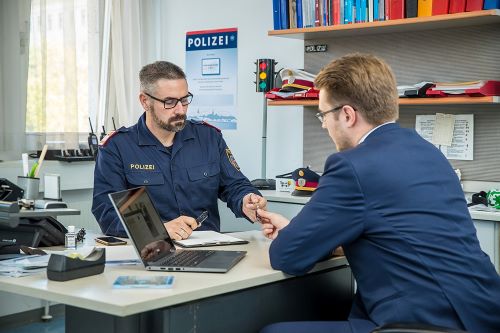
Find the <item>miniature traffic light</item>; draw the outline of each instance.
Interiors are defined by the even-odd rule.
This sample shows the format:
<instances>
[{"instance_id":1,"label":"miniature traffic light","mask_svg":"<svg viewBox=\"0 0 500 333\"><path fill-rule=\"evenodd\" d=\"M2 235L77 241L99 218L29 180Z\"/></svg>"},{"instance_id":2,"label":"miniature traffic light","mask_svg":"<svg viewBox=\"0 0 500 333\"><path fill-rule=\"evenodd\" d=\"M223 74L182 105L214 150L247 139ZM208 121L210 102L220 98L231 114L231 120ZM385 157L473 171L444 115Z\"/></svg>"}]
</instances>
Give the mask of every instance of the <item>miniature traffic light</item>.
<instances>
[{"instance_id":1,"label":"miniature traffic light","mask_svg":"<svg viewBox=\"0 0 500 333\"><path fill-rule=\"evenodd\" d=\"M258 59L255 64L256 64L256 92L267 92L274 88L274 69L276 62L272 59Z\"/></svg>"}]
</instances>

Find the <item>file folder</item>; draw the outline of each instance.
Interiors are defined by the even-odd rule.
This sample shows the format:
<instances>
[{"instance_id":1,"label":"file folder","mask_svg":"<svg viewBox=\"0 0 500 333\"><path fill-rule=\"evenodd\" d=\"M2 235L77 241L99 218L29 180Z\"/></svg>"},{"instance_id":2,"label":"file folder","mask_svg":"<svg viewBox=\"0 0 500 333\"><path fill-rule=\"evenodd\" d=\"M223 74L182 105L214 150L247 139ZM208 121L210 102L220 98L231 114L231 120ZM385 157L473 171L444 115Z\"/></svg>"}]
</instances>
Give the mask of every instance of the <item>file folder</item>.
<instances>
[{"instance_id":1,"label":"file folder","mask_svg":"<svg viewBox=\"0 0 500 333\"><path fill-rule=\"evenodd\" d=\"M421 17L432 16L432 4L433 0L418 0L418 17Z\"/></svg>"},{"instance_id":2,"label":"file folder","mask_svg":"<svg viewBox=\"0 0 500 333\"><path fill-rule=\"evenodd\" d=\"M343 0L337 0L333 0L332 7L332 9L333 25L337 25L342 24L343 16L341 20L341 1L342 1L343 4Z\"/></svg>"},{"instance_id":3,"label":"file folder","mask_svg":"<svg viewBox=\"0 0 500 333\"><path fill-rule=\"evenodd\" d=\"M484 4L483 9L500 9L500 0L484 0Z\"/></svg>"},{"instance_id":4,"label":"file folder","mask_svg":"<svg viewBox=\"0 0 500 333\"><path fill-rule=\"evenodd\" d=\"M289 24L289 5L288 0L281 0L280 5L280 15L281 25L281 29L289 29L290 25Z\"/></svg>"},{"instance_id":5,"label":"file folder","mask_svg":"<svg viewBox=\"0 0 500 333\"><path fill-rule=\"evenodd\" d=\"M467 12L474 11L482 10L483 8L483 0L467 0L466 3L466 10Z\"/></svg>"},{"instance_id":6,"label":"file folder","mask_svg":"<svg viewBox=\"0 0 500 333\"><path fill-rule=\"evenodd\" d=\"M437 83L435 87L431 87L426 91L427 96L438 97L442 97L460 95L467 95L472 97L493 96L500 96L500 81L489 80L487 81L481 81L458 83L454 86L453 83L449 83L441 84Z\"/></svg>"},{"instance_id":7,"label":"file folder","mask_svg":"<svg viewBox=\"0 0 500 333\"><path fill-rule=\"evenodd\" d=\"M449 6L449 12L450 14L454 13L458 13L463 12L465 11L466 1L467 0L452 0Z\"/></svg>"},{"instance_id":8,"label":"file folder","mask_svg":"<svg viewBox=\"0 0 500 333\"><path fill-rule=\"evenodd\" d=\"M280 0L273 0L273 24L274 30L279 30L281 29L280 10Z\"/></svg>"},{"instance_id":9,"label":"file folder","mask_svg":"<svg viewBox=\"0 0 500 333\"><path fill-rule=\"evenodd\" d=\"M391 20L398 19L402 19L405 17L405 13L404 8L405 0L392 0L390 1L389 14L389 19Z\"/></svg>"},{"instance_id":10,"label":"file folder","mask_svg":"<svg viewBox=\"0 0 500 333\"><path fill-rule=\"evenodd\" d=\"M438 15L448 14L449 10L449 0L433 0L432 7L432 14L433 16Z\"/></svg>"},{"instance_id":11,"label":"file folder","mask_svg":"<svg viewBox=\"0 0 500 333\"><path fill-rule=\"evenodd\" d=\"M418 7L418 0L407 0L405 1L405 5L406 17L408 18L417 17L418 13L417 9Z\"/></svg>"}]
</instances>

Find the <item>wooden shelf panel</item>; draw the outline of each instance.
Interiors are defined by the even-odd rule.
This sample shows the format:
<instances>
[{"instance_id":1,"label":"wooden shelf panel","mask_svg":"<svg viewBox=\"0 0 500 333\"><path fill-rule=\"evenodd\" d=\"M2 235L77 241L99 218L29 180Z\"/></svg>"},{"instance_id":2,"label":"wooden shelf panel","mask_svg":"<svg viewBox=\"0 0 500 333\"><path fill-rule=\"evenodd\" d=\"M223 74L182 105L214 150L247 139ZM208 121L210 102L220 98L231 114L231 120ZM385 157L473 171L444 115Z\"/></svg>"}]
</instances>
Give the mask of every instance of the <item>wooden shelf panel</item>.
<instances>
[{"instance_id":1,"label":"wooden shelf panel","mask_svg":"<svg viewBox=\"0 0 500 333\"><path fill-rule=\"evenodd\" d=\"M403 98L399 99L399 105L430 105L428 106L437 105L465 105L496 104L500 103L500 96L471 97L461 96L459 97L428 98ZM268 106L318 106L318 100L268 100Z\"/></svg>"},{"instance_id":2,"label":"wooden shelf panel","mask_svg":"<svg viewBox=\"0 0 500 333\"><path fill-rule=\"evenodd\" d=\"M469 26L500 23L500 10L495 9L470 12L425 17L409 18L403 19L373 22L359 23L331 26L277 30L268 31L269 36L290 38L307 40L314 39L361 35L417 31L462 27Z\"/></svg>"},{"instance_id":3,"label":"wooden shelf panel","mask_svg":"<svg viewBox=\"0 0 500 333\"><path fill-rule=\"evenodd\" d=\"M291 106L295 105L302 106L317 106L318 104L318 100L268 100L268 106L285 106L289 105Z\"/></svg>"}]
</instances>

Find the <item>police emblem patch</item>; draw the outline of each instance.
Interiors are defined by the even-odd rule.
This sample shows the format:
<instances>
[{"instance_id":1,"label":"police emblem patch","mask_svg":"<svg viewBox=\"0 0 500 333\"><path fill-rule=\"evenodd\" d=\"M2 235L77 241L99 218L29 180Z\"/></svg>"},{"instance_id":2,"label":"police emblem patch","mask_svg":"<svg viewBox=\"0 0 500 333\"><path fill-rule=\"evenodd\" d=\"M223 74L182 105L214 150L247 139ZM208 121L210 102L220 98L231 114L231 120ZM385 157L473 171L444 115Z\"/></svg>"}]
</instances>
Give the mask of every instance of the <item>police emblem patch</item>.
<instances>
[{"instance_id":1,"label":"police emblem patch","mask_svg":"<svg viewBox=\"0 0 500 333\"><path fill-rule=\"evenodd\" d=\"M229 161L234 168L238 171L240 171L240 168L235 159L233 155L232 154L231 150L228 148L227 147L225 151Z\"/></svg>"}]
</instances>

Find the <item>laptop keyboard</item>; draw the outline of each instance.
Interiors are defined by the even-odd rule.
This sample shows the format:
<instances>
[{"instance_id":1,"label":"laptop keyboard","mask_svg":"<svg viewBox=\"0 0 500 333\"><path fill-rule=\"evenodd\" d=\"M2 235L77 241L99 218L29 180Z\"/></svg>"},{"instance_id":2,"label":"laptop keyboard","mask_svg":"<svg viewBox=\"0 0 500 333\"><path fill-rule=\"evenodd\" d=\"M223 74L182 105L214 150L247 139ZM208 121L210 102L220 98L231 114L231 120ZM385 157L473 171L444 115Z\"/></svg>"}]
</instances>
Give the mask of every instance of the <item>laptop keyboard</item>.
<instances>
[{"instance_id":1,"label":"laptop keyboard","mask_svg":"<svg viewBox=\"0 0 500 333\"><path fill-rule=\"evenodd\" d=\"M216 252L212 250L198 250L194 251L184 250L176 252L171 256L167 258L160 263L161 266L188 267L194 267L210 256Z\"/></svg>"}]
</instances>

